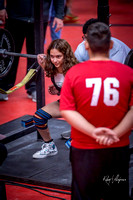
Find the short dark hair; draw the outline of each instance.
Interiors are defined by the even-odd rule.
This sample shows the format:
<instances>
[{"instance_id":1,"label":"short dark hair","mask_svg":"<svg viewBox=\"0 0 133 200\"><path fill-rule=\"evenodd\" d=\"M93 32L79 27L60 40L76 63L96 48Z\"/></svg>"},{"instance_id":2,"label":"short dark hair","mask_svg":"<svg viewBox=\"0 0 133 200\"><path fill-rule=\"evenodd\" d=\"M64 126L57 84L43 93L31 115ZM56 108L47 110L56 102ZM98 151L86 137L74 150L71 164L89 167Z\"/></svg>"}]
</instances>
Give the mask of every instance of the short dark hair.
<instances>
[{"instance_id":1,"label":"short dark hair","mask_svg":"<svg viewBox=\"0 0 133 200\"><path fill-rule=\"evenodd\" d=\"M82 34L86 34L89 24L90 25L96 22L98 22L98 19L96 18L92 18L88 20L87 20L83 26L82 32L84 33Z\"/></svg>"},{"instance_id":2,"label":"short dark hair","mask_svg":"<svg viewBox=\"0 0 133 200\"><path fill-rule=\"evenodd\" d=\"M100 52L98 53L106 53L108 52L110 47L110 43L111 33L109 29L109 26L104 23L100 22L97 22L92 24L88 27L86 35L87 34L86 38L92 51L92 52L96 53Z\"/></svg>"}]
</instances>

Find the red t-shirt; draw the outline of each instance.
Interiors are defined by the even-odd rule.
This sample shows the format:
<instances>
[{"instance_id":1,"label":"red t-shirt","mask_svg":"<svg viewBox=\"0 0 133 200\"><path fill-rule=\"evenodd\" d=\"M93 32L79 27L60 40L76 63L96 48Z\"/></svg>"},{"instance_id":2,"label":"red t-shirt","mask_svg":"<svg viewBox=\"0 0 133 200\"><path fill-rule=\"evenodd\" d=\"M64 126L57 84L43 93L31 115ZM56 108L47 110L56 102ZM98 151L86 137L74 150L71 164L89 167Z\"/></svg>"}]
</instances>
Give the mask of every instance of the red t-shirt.
<instances>
[{"instance_id":1,"label":"red t-shirt","mask_svg":"<svg viewBox=\"0 0 133 200\"><path fill-rule=\"evenodd\" d=\"M129 109L129 105L133 105L133 95L131 95L131 91L133 88L133 70L129 67L120 63L113 61L86 61L86 62L78 64L72 67L66 74L61 93L60 106L60 110L76 110L82 115L91 123L96 127L103 127L114 128L122 119L125 115ZM79 148L88 149L105 148L109 148L106 146L100 145L92 138L84 134L76 129L72 127L71 135L72 141L72 146ZM120 138L120 142L117 142L109 147L117 147L124 146L129 144L129 136L130 132L129 132Z\"/></svg>"}]
</instances>

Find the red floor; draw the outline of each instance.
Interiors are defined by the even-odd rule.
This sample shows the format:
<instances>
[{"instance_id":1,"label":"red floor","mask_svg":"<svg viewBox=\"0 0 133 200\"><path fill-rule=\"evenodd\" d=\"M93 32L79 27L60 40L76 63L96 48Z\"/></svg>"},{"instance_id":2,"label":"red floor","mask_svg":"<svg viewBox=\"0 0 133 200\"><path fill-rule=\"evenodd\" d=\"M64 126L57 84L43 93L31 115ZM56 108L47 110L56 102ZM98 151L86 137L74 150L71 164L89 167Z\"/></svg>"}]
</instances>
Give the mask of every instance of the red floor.
<instances>
[{"instance_id":1,"label":"red floor","mask_svg":"<svg viewBox=\"0 0 133 200\"><path fill-rule=\"evenodd\" d=\"M64 191L56 189L58 190L56 191L63 192L65 193L63 194L57 192L54 192L54 188L50 188L53 192L44 190L39 190L37 189L39 192L31 190L32 189L29 189L22 187L10 185L6 185L6 190L7 200L32 200L30 199L35 200L43 200L41 199L48 200L52 200L59 199L70 200L70 191ZM49 196L45 196L47 195L51 195ZM41 194L42 192L44 194ZM56 197L58 198L53 198ZM47 187L46 189L48 189ZM41 193L39 193L40 191ZM45 193L46 195L44 195ZM67 193L69 194L66 194Z\"/></svg>"},{"instance_id":2,"label":"red floor","mask_svg":"<svg viewBox=\"0 0 133 200\"><path fill-rule=\"evenodd\" d=\"M109 1L111 17L110 18L110 22L113 26L111 28L112 36L117 38L121 40L127 44L131 48L133 48L133 1L129 0L111 0ZM2 124L22 116L26 114L33 115L36 109L36 104L29 99L27 97L24 87L23 87L9 95L9 100L5 102L0 102L0 124ZM79 16L80 19L79 24L83 24L87 20L93 17L94 19L97 15L97 7L98 1L96 0L91 1L85 0L73 0L73 13ZM48 198L42 195L37 193L30 190L20 188L13 186L7 186L7 200L24 200L35 199L39 200L44 199L46 200L51 199L51 200L54 198ZM62 37L68 41L72 47L73 51L75 51L76 47L82 40L82 26L64 26L62 33ZM20 58L17 76L16 83L20 82L25 75L26 67L26 58ZM46 83L46 87L45 91L46 95L46 104L52 101L57 99L58 97L52 97L48 94L47 89L50 83L49 79L45 78ZM45 50L46 49L51 40L49 34L49 27L47 31ZM68 200L71 196L62 196ZM120 24L125 26L114 26L114 24ZM25 53L25 43L22 52Z\"/></svg>"}]
</instances>

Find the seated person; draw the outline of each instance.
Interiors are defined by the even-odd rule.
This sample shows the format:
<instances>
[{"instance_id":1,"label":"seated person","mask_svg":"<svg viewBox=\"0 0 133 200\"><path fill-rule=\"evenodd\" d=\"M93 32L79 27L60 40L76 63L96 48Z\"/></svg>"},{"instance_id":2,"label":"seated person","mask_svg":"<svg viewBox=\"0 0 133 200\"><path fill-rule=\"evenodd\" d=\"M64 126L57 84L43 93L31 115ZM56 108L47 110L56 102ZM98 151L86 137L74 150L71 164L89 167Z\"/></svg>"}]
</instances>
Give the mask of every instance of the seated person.
<instances>
[{"instance_id":1,"label":"seated person","mask_svg":"<svg viewBox=\"0 0 133 200\"><path fill-rule=\"evenodd\" d=\"M126 57L130 50L130 48L125 44L121 41L113 37L111 37L111 39L113 42L113 47L114 48L110 49L109 53L109 57L110 59L124 64ZM75 55L79 62L81 62L89 60L89 56L87 50L86 50L84 45L84 41L80 43L77 48L75 52ZM85 36L86 33L89 25L91 25L93 23L98 22L98 19L97 19L92 18L87 21L86 22L83 26L83 30L82 31Z\"/></svg>"},{"instance_id":2,"label":"seated person","mask_svg":"<svg viewBox=\"0 0 133 200\"><path fill-rule=\"evenodd\" d=\"M41 54L38 55L37 58L39 64L44 70L45 68L45 75L50 78L53 84L48 88L48 92L52 95L60 95L61 88L63 84L65 75L70 68L74 65L78 63L79 63L74 55L73 51L72 51L71 47L67 41L63 39L57 39L52 41L47 50L47 55ZM33 158L44 158L48 156L53 156L57 154L58 152L57 148L53 140L49 131L48 125L48 121L52 118L59 118L61 117L59 108L60 102L59 100L52 102L37 110L34 115L33 118L35 125L44 142L43 142L41 150L40 150L33 154Z\"/></svg>"}]
</instances>

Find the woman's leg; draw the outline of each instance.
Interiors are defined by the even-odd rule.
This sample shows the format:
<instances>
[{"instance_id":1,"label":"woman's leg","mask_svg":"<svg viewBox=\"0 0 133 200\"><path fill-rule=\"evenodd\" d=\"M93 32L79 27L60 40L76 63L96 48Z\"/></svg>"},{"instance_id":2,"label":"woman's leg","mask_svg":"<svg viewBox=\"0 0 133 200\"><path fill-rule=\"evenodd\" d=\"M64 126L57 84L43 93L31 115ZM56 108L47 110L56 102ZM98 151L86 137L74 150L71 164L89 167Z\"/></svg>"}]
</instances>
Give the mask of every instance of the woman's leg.
<instances>
[{"instance_id":1,"label":"woman's leg","mask_svg":"<svg viewBox=\"0 0 133 200\"><path fill-rule=\"evenodd\" d=\"M59 108L59 103L59 102L57 101L53 102L41 108L44 112L44 113L42 113L42 114L46 116L44 121L43 119L43 122L45 122L41 125L40 126L42 127L38 128L37 123L35 124L37 129L41 136L44 141L47 142L52 139L50 135L49 130L47 126L47 123L48 119L53 118L57 118L61 117L60 111ZM45 111L46 113L45 115ZM44 117L42 118L44 119Z\"/></svg>"},{"instance_id":2,"label":"woman's leg","mask_svg":"<svg viewBox=\"0 0 133 200\"><path fill-rule=\"evenodd\" d=\"M50 155L54 155L58 153L57 148L54 143L52 138L51 137L47 124L47 123L50 118L60 118L61 116L59 108L59 103L60 102L56 101L49 104L38 110L35 114L33 120L34 118L35 125L39 133L44 141L44 143L41 150L37 152L33 155L33 158L43 158Z\"/></svg>"}]
</instances>

